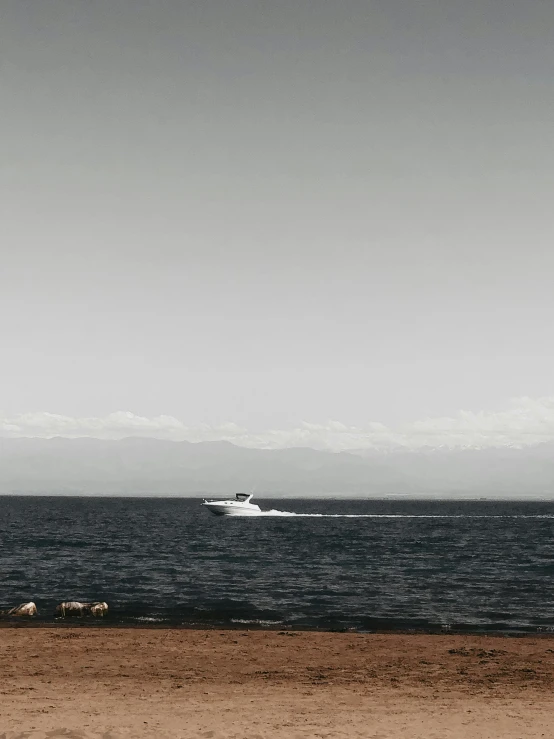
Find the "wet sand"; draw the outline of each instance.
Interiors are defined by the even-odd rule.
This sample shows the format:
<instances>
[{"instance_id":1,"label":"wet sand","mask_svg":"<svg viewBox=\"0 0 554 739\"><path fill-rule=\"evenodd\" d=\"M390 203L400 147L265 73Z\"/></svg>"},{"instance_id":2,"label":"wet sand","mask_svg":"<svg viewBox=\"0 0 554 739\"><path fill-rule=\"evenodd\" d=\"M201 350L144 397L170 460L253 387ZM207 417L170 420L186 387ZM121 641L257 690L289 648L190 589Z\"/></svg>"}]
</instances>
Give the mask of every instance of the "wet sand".
<instances>
[{"instance_id":1,"label":"wet sand","mask_svg":"<svg viewBox=\"0 0 554 739\"><path fill-rule=\"evenodd\" d=\"M345 738L462 739L524 739L553 736L554 639L547 638L402 634L368 635L303 632L207 631L169 629L60 628L0 628L0 739L44 738L115 739L140 737L238 739L307 739L312 737Z\"/></svg>"}]
</instances>

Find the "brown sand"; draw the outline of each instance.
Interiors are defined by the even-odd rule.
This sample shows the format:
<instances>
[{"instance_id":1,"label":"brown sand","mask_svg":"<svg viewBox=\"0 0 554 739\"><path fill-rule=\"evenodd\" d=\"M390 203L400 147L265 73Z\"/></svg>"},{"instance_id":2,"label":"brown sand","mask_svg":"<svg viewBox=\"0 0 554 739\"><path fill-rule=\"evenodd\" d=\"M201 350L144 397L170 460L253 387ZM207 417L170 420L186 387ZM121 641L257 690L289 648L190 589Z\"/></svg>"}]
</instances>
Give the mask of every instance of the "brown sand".
<instances>
[{"instance_id":1,"label":"brown sand","mask_svg":"<svg viewBox=\"0 0 554 739\"><path fill-rule=\"evenodd\" d=\"M140 737L238 739L290 739L365 737L375 739L458 739L462 737L505 739L554 738L554 640L531 637L515 638L439 635L373 635L247 631L203 631L160 629L0 628L0 739L46 738L116 739Z\"/></svg>"}]
</instances>

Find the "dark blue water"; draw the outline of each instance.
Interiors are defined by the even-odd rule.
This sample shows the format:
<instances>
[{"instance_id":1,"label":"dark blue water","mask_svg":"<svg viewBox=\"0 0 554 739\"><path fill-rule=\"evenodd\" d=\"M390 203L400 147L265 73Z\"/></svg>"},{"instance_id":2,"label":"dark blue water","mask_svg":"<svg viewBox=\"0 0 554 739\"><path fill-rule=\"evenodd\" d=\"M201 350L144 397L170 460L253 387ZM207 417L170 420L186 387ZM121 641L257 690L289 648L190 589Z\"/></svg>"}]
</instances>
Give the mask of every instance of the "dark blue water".
<instances>
[{"instance_id":1,"label":"dark blue water","mask_svg":"<svg viewBox=\"0 0 554 739\"><path fill-rule=\"evenodd\" d=\"M40 619L52 620L55 606L63 600L106 600L110 606L109 623L160 623L210 625L256 624L329 629L433 629L554 631L554 503L526 503L320 500L257 500L264 510L273 508L304 514L326 515L247 518L217 518L199 506L200 500L107 498L0 497L0 609L31 599L37 603Z\"/></svg>"}]
</instances>

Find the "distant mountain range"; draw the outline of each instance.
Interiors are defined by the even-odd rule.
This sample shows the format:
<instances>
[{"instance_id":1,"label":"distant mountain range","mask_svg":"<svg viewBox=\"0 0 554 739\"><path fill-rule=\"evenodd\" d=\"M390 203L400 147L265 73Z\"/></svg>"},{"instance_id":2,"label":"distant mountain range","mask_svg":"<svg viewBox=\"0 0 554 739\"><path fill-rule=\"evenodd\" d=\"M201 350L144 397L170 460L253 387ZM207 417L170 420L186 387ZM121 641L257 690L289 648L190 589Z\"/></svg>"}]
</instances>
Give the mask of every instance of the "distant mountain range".
<instances>
[{"instance_id":1,"label":"distant mountain range","mask_svg":"<svg viewBox=\"0 0 554 739\"><path fill-rule=\"evenodd\" d=\"M548 443L522 448L446 450L431 449L415 452L381 452L334 453L304 448L277 450L263 450L240 447L227 442L176 442L136 437L115 441L86 438L72 439L58 437L50 439L28 438L0 438L0 494L69 494L201 496L254 490L260 496L303 496L334 495L379 497L387 495L489 497L554 497L554 444Z\"/></svg>"}]
</instances>

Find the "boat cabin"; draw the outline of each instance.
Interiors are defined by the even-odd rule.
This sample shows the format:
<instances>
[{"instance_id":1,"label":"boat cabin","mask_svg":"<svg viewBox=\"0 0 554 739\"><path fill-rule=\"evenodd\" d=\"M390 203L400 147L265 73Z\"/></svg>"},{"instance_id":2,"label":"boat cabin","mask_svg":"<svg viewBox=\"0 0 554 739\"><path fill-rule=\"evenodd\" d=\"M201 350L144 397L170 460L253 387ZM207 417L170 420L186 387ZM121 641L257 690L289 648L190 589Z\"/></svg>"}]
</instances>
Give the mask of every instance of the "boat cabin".
<instances>
[{"instance_id":1,"label":"boat cabin","mask_svg":"<svg viewBox=\"0 0 554 739\"><path fill-rule=\"evenodd\" d=\"M236 499L237 501L246 503L247 502L252 498L252 494L238 493L236 495Z\"/></svg>"}]
</instances>

